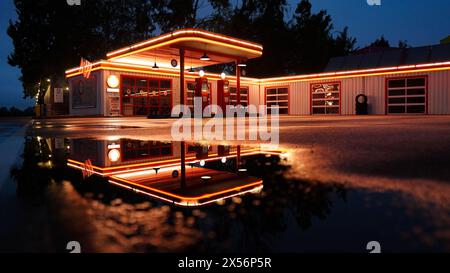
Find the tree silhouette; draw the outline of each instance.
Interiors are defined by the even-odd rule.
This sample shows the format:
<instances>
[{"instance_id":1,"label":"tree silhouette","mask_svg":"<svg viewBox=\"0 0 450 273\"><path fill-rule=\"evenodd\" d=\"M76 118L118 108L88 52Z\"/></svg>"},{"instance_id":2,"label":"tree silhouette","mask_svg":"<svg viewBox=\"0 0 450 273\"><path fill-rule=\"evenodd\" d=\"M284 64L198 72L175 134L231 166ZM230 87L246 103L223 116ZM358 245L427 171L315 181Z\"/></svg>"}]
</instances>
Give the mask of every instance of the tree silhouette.
<instances>
[{"instance_id":1,"label":"tree silhouette","mask_svg":"<svg viewBox=\"0 0 450 273\"><path fill-rule=\"evenodd\" d=\"M347 27L335 37L332 33L333 29L331 17L323 10L316 14L312 14L310 1L304 0L300 1L291 20L286 20L287 0L244 0L240 1L218 0L109 0L84 1L81 6L70 6L64 1L41 0L37 1L14 0L18 16L16 21L11 21L7 33L13 39L14 49L8 59L9 64L20 68L24 97L35 97L39 92L41 101L44 94L49 84L48 79L53 83L65 84L64 72L67 68L77 66L82 57L91 61L105 58L107 52L151 37L159 33L187 27L197 27L262 43L265 47L263 56L248 63L247 76L273 76L289 73L299 73L319 71L325 67L330 57L347 54L354 49L355 39L350 38ZM233 72L233 66L228 67Z\"/></svg>"},{"instance_id":2,"label":"tree silhouette","mask_svg":"<svg viewBox=\"0 0 450 273\"><path fill-rule=\"evenodd\" d=\"M389 41L382 35L381 37L377 39L372 43L371 43L370 47L385 48L389 48L391 47Z\"/></svg>"}]
</instances>

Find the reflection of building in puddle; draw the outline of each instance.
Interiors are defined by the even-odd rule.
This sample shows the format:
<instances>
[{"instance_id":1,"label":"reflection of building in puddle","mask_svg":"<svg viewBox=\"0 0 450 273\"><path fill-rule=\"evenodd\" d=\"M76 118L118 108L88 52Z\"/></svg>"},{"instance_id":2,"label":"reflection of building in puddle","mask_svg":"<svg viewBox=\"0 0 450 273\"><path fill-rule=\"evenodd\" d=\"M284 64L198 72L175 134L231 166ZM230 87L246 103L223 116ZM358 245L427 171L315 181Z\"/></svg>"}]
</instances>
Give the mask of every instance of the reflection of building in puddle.
<instances>
[{"instance_id":1,"label":"reflection of building in puddle","mask_svg":"<svg viewBox=\"0 0 450 273\"><path fill-rule=\"evenodd\" d=\"M260 192L263 187L262 179L248 175L245 163L247 158L261 154L272 155L279 155L280 151L264 151L258 146L244 146L212 145L196 143L153 141L145 141L126 139L112 141L104 140L82 139L78 140L71 140L71 151L68 166L79 169L89 175L94 174L106 177L110 183L159 200L181 206L200 206L220 201L240 195Z\"/></svg>"}]
</instances>

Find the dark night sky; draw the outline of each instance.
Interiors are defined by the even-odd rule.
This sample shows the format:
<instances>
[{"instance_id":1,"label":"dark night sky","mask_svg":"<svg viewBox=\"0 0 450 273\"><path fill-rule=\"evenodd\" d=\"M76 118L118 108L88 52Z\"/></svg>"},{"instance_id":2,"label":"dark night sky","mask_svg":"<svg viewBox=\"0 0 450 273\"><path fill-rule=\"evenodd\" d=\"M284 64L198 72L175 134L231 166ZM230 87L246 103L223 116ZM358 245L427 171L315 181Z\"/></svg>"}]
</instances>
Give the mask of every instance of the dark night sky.
<instances>
[{"instance_id":1,"label":"dark night sky","mask_svg":"<svg viewBox=\"0 0 450 273\"><path fill-rule=\"evenodd\" d=\"M366 0L311 0L315 10L326 9L331 14L336 30L340 30L345 26L349 26L350 34L358 39L358 46L365 46L383 34L394 46L400 40L407 40L413 46L429 45L439 43L440 39L450 35L450 20L448 16L450 12L450 1L446 0L381 0L381 6L369 6ZM33 105L32 100L22 100L21 83L17 80L20 74L18 69L10 67L7 63L7 56L12 50L12 43L6 33L9 18L15 18L15 12L12 0L0 0L0 8L2 15L0 19L0 82L1 89L0 106L17 106L21 108ZM291 6L288 12L292 13L298 0L288 0Z\"/></svg>"}]
</instances>

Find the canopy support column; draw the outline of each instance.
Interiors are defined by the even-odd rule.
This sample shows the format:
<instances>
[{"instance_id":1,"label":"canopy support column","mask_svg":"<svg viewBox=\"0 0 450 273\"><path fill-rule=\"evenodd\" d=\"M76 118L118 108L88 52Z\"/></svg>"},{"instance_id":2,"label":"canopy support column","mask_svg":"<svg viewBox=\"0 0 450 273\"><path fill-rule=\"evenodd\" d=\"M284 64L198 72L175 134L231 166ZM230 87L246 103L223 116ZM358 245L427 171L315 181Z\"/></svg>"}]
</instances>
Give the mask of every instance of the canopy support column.
<instances>
[{"instance_id":1,"label":"canopy support column","mask_svg":"<svg viewBox=\"0 0 450 273\"><path fill-rule=\"evenodd\" d=\"M180 105L185 105L185 83L184 85L185 79L185 74L184 76L185 70L185 49L181 48L179 49L180 61Z\"/></svg>"},{"instance_id":2,"label":"canopy support column","mask_svg":"<svg viewBox=\"0 0 450 273\"><path fill-rule=\"evenodd\" d=\"M236 99L237 105L240 105L241 103L240 97L241 87L240 89L241 83L241 67L239 66L240 62L239 60L236 60L236 82L237 80L236 87Z\"/></svg>"}]
</instances>

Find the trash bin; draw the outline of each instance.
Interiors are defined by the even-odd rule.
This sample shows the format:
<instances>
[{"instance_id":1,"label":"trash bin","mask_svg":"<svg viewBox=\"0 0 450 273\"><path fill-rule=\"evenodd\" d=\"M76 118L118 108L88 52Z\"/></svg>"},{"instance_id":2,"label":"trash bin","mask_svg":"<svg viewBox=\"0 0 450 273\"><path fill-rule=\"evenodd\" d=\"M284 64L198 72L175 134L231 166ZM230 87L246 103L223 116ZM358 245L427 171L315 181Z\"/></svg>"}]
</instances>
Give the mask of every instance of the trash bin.
<instances>
[{"instance_id":1,"label":"trash bin","mask_svg":"<svg viewBox=\"0 0 450 273\"><path fill-rule=\"evenodd\" d=\"M362 94L361 94L356 97L356 115L368 115L368 99L366 95Z\"/></svg>"}]
</instances>

